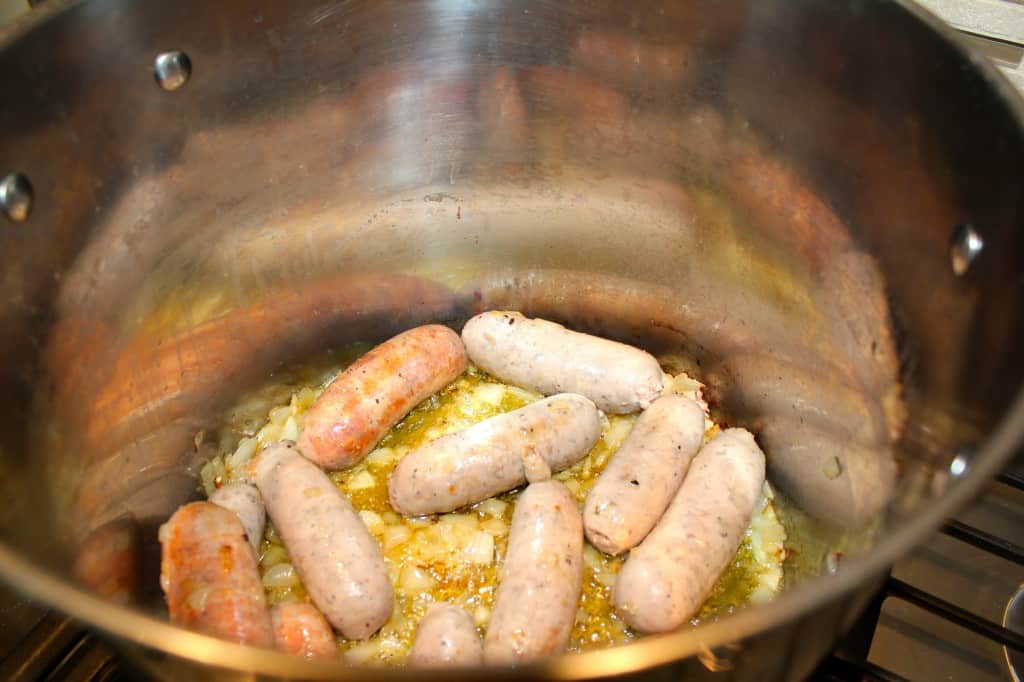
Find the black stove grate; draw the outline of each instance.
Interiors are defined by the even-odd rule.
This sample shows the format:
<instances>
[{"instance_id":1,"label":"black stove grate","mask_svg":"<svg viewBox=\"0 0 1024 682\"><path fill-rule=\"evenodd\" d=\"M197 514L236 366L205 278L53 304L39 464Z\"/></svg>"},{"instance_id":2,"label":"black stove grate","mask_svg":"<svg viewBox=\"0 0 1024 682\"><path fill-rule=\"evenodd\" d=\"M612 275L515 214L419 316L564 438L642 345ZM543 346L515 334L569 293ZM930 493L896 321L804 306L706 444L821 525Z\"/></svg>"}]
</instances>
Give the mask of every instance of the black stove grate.
<instances>
[{"instance_id":1,"label":"black stove grate","mask_svg":"<svg viewBox=\"0 0 1024 682\"><path fill-rule=\"evenodd\" d=\"M866 659L882 606L890 598L902 600L985 638L1024 654L1024 636L896 578L890 576L881 590L839 649L825 661L815 674L814 679L832 682L863 682L868 681L901 682L907 679ZM943 533L976 548L1020 565L1024 565L1024 548L1011 542L959 521L951 520L940 529ZM1007 472L995 478L999 483L1024 493L1024 475Z\"/></svg>"}]
</instances>

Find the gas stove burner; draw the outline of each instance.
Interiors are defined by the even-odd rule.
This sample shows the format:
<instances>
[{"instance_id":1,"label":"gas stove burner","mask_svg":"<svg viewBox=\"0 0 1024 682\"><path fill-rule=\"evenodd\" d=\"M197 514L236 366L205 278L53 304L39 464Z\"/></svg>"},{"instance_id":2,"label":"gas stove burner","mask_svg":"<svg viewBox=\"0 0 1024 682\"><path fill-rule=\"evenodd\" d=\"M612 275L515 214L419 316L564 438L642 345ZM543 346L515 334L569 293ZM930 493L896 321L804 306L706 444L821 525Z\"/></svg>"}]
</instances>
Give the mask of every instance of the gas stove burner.
<instances>
[{"instance_id":1,"label":"gas stove burner","mask_svg":"<svg viewBox=\"0 0 1024 682\"><path fill-rule=\"evenodd\" d=\"M1024 585L1022 585L1008 603L1003 618L1003 626L1011 631L1024 634ZM1024 653L1004 646L1004 652L1009 670L1014 682L1021 682L1024 671Z\"/></svg>"}]
</instances>

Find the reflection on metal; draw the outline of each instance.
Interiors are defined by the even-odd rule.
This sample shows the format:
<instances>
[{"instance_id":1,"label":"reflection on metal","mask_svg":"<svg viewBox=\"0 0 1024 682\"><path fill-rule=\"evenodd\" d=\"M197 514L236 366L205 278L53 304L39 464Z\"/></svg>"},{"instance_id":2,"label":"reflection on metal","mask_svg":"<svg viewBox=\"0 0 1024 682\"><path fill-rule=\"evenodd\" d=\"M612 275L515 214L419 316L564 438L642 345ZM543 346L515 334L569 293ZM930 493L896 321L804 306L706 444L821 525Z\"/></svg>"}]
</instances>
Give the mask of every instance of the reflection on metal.
<instances>
[{"instance_id":1,"label":"reflection on metal","mask_svg":"<svg viewBox=\"0 0 1024 682\"><path fill-rule=\"evenodd\" d=\"M962 476L969 468L971 460L975 453L975 447L971 444L964 444L958 451L956 455L950 464L949 470L951 475L955 478Z\"/></svg>"},{"instance_id":2,"label":"reflection on metal","mask_svg":"<svg viewBox=\"0 0 1024 682\"><path fill-rule=\"evenodd\" d=\"M26 220L31 212L33 200L33 188L27 177L20 173L12 173L0 180L0 209L9 220L16 222L22 222Z\"/></svg>"},{"instance_id":3,"label":"reflection on metal","mask_svg":"<svg viewBox=\"0 0 1024 682\"><path fill-rule=\"evenodd\" d=\"M955 275L964 276L984 248L984 240L974 227L969 224L962 224L956 228L953 235L950 249L952 268Z\"/></svg>"},{"instance_id":4,"label":"reflection on metal","mask_svg":"<svg viewBox=\"0 0 1024 682\"><path fill-rule=\"evenodd\" d=\"M182 51L170 51L159 54L155 59L153 67L156 80L160 87L167 91L177 90L187 82L191 74L192 66L190 58Z\"/></svg>"},{"instance_id":5,"label":"reflection on metal","mask_svg":"<svg viewBox=\"0 0 1024 682\"><path fill-rule=\"evenodd\" d=\"M1024 635L1024 585L1022 585L1008 603L1002 621L1004 627L1011 631ZM1024 653L1004 646L1004 653L1011 677L1016 682L1021 682L1024 671Z\"/></svg>"}]
</instances>

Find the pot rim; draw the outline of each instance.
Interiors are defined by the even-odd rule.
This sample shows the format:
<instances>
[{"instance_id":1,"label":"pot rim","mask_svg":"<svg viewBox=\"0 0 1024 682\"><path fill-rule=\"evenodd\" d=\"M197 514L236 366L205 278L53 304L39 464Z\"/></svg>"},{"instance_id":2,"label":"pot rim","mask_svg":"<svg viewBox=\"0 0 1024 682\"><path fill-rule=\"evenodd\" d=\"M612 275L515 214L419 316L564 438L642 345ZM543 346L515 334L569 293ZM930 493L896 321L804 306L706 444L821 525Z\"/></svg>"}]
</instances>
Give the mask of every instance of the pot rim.
<instances>
[{"instance_id":1,"label":"pot rim","mask_svg":"<svg viewBox=\"0 0 1024 682\"><path fill-rule=\"evenodd\" d=\"M835 575L823 576L783 592L771 602L751 606L717 622L665 634L649 636L619 647L561 656L524 666L488 669L488 675L498 679L527 676L566 680L605 677L635 672L714 650L779 626L854 591L866 581L885 572L892 563L931 534L946 519L967 504L992 479L1016 451L1024 436L1024 389L1020 390L969 465L969 470L942 495L927 502L923 509L889 529L871 552L847 559ZM14 549L0 542L0 578L18 591L121 640L206 665L245 672L316 679L380 679L381 667L354 667L341 662L308 661L274 651L246 647L180 628L152 615L104 600L26 559ZM932 30L972 66L1014 116L1024 137L1024 100L1009 81L985 58L974 54L958 34L934 14L909 0L890 0L895 5ZM51 0L0 29L0 52L8 48L39 25L85 0ZM387 670L387 675L402 679L478 679L479 668L447 669L435 672L397 668Z\"/></svg>"}]
</instances>

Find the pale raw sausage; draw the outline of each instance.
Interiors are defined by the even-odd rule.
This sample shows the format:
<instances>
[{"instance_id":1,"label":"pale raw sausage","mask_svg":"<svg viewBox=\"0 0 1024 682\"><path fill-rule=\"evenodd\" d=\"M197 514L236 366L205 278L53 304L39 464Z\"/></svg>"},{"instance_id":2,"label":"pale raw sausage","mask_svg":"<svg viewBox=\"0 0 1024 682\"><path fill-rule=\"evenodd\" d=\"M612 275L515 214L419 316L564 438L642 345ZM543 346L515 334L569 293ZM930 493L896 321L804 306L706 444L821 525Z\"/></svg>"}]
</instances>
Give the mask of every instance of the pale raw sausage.
<instances>
[{"instance_id":1,"label":"pale raw sausage","mask_svg":"<svg viewBox=\"0 0 1024 682\"><path fill-rule=\"evenodd\" d=\"M568 330L560 325L542 319L529 319L516 312L491 311L479 314L469 320L463 329L462 338L470 358L475 364L500 380L549 395L563 392L578 393L592 399L600 410L615 414L636 412L649 406L661 393L664 387L664 375L656 359L640 349L610 340Z\"/></svg>"},{"instance_id":2,"label":"pale raw sausage","mask_svg":"<svg viewBox=\"0 0 1024 682\"><path fill-rule=\"evenodd\" d=\"M614 455L586 499L583 517L587 539L598 549L609 554L616 555L635 546L647 535L661 517L684 480L691 461L703 443L705 416L700 406L691 399L677 395L664 395L639 416L626 440Z\"/></svg>"},{"instance_id":3,"label":"pale raw sausage","mask_svg":"<svg viewBox=\"0 0 1024 682\"><path fill-rule=\"evenodd\" d=\"M209 501L233 512L237 515L242 523L249 541L258 552L263 535L265 523L265 511L259 491L256 487L250 484L239 482L227 484L213 492L209 497Z\"/></svg>"},{"instance_id":4,"label":"pale raw sausage","mask_svg":"<svg viewBox=\"0 0 1024 682\"><path fill-rule=\"evenodd\" d=\"M483 500L531 481L542 480L582 459L600 437L601 426L599 414L592 401L581 395L561 394L535 402L520 409L484 420L463 431L442 436L407 454L398 464L389 479L389 493L392 506L403 515L416 515L445 512Z\"/></svg>"},{"instance_id":5,"label":"pale raw sausage","mask_svg":"<svg viewBox=\"0 0 1024 682\"><path fill-rule=\"evenodd\" d=\"M750 433L742 429L726 429L703 447L693 461L682 485L663 517L641 544L631 551L618 576L614 591L614 606L627 624L642 632L664 632L676 629L695 614L736 552L762 493L765 476L765 459Z\"/></svg>"},{"instance_id":6,"label":"pale raw sausage","mask_svg":"<svg viewBox=\"0 0 1024 682\"><path fill-rule=\"evenodd\" d=\"M393 593L380 548L352 506L321 469L300 455L296 449L285 443L266 448L250 466L251 475L263 496L266 509L290 556L313 602L335 628L348 639L364 639L376 632L392 613Z\"/></svg>"},{"instance_id":7,"label":"pale raw sausage","mask_svg":"<svg viewBox=\"0 0 1024 682\"><path fill-rule=\"evenodd\" d=\"M430 607L419 623L410 654L409 664L420 667L437 667L461 665L477 665L482 662L483 654L481 641L472 618L463 609L451 604L441 603Z\"/></svg>"},{"instance_id":8,"label":"pale raw sausage","mask_svg":"<svg viewBox=\"0 0 1024 682\"><path fill-rule=\"evenodd\" d=\"M582 586L583 562L583 540L582 521L575 496L559 481L548 481L529 485L517 501L510 530L507 559L503 568L494 606L484 642L484 656L487 663L519 663L562 653L566 648L574 622Z\"/></svg>"}]
</instances>

